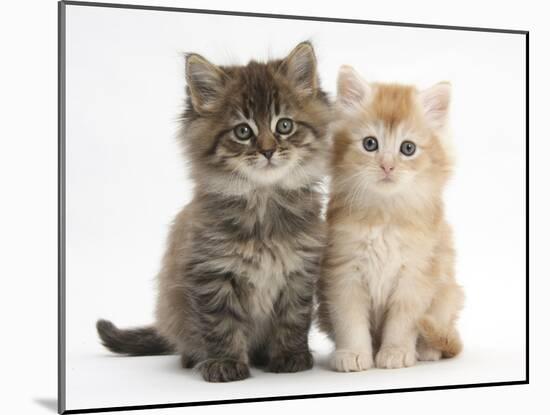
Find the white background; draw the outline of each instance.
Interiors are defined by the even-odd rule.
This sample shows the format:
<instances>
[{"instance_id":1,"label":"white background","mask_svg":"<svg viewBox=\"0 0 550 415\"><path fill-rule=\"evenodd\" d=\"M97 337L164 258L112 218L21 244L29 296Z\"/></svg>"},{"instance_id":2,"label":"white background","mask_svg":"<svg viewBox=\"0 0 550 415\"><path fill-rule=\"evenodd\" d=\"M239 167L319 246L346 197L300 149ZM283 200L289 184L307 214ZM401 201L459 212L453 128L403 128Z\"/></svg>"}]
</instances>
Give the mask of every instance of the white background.
<instances>
[{"instance_id":1,"label":"white background","mask_svg":"<svg viewBox=\"0 0 550 415\"><path fill-rule=\"evenodd\" d=\"M2 37L10 57L2 67L2 90L9 92L3 108L2 139L2 181L4 190L2 248L5 280L8 284L3 291L2 313L7 341L3 342L4 377L10 380L7 405L16 405L27 414L41 411L55 395L55 296L56 251L55 194L56 183L55 109L55 5L51 2L42 2L31 15L28 6L23 8L20 19L10 18L2 27ZM313 12L304 5L279 3L263 7L234 2L233 9L300 14L312 14L387 20L519 28L532 30L532 48L535 52L535 73L530 75L538 90L532 89L534 100L541 100L547 84L537 74L547 72L547 61L540 60L544 35L540 11L508 7L499 2L495 8L478 4L473 8L461 3L456 9L446 6L445 10L427 7L386 4L363 10L360 5L334 8L320 6ZM532 374L532 386L377 396L322 400L229 406L223 409L251 413L261 409L272 411L322 408L332 410L361 405L371 411L414 407L424 410L439 410L443 404L446 412L457 413L490 404L492 409L504 413L512 413L536 403L537 392L542 390L544 373L547 363L543 353L534 353L532 348L532 359L536 359L537 367ZM532 309L535 313L537 349L543 352L547 347L547 337L541 318L548 310L540 294L547 289L542 261L532 267L532 276L536 275ZM531 137L533 145L531 172L536 168L535 179L540 181L544 173L545 142L536 141L537 127L534 123ZM544 257L543 228L547 224L544 216L536 216L537 229L531 234L539 240L532 246L534 258ZM537 186L537 212L545 212L545 193ZM205 413L222 408L188 408L172 412ZM544 104L532 105L535 119L543 119ZM207 7L204 3L162 2L193 7ZM228 8L219 2L209 2L208 8Z\"/></svg>"},{"instance_id":2,"label":"white background","mask_svg":"<svg viewBox=\"0 0 550 415\"><path fill-rule=\"evenodd\" d=\"M332 23L74 6L67 6L67 104L66 173L67 279L67 409L364 390L520 380L525 378L525 36L519 35ZM344 376L328 371L324 364L331 345L319 333L311 335L317 363L315 371L283 376L254 371L252 379L227 385L204 385L197 373L179 369L177 356L132 359L112 357L100 344L93 326L98 317L107 317L123 327L150 323L155 299L153 277L158 270L168 226L174 215L192 196L192 184L185 173L174 134L184 92L183 51L196 51L218 63L244 63L254 57L283 56L303 39L311 39L316 46L322 83L333 96L339 65L351 64L369 79L413 83L425 88L441 80L450 80L454 89L451 117L459 164L447 193L448 216L455 229L458 256L457 277L468 295L460 326L466 347L461 358L400 371L377 370Z\"/></svg>"}]
</instances>

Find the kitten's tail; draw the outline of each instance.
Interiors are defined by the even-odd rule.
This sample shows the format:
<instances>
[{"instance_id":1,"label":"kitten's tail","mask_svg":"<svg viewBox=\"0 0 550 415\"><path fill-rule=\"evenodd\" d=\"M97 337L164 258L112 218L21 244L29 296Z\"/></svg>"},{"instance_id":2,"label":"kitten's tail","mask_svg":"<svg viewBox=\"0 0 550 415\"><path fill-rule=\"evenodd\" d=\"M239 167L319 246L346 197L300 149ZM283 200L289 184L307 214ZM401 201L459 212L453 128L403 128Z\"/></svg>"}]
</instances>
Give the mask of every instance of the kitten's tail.
<instances>
[{"instance_id":1,"label":"kitten's tail","mask_svg":"<svg viewBox=\"0 0 550 415\"><path fill-rule=\"evenodd\" d=\"M424 317L419 322L418 327L421 334L428 345L442 352L443 357L448 358L454 357L462 351L463 346L459 335L454 325L447 327L441 327L430 317Z\"/></svg>"},{"instance_id":2,"label":"kitten's tail","mask_svg":"<svg viewBox=\"0 0 550 415\"><path fill-rule=\"evenodd\" d=\"M119 329L110 321L99 319L96 324L97 330L104 346L112 352L132 356L158 355L175 353L175 349L166 339L159 335L154 327L143 327L131 329Z\"/></svg>"}]
</instances>

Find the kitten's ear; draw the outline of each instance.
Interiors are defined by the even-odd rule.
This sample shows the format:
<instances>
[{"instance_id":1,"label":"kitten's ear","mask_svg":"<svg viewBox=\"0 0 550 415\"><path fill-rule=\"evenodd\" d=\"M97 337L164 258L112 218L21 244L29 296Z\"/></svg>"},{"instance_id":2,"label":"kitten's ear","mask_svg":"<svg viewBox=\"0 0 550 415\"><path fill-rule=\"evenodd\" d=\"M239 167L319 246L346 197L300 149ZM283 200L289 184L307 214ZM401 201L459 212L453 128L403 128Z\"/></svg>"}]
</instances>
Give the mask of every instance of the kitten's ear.
<instances>
[{"instance_id":1,"label":"kitten's ear","mask_svg":"<svg viewBox=\"0 0 550 415\"><path fill-rule=\"evenodd\" d=\"M444 127L446 123L450 103L451 91L451 84L448 82L441 82L429 88L419 92L419 99L426 119L430 127L436 130L438 130Z\"/></svg>"},{"instance_id":2,"label":"kitten's ear","mask_svg":"<svg viewBox=\"0 0 550 415\"><path fill-rule=\"evenodd\" d=\"M313 47L311 43L306 41L298 44L282 62L280 67L291 81L298 95L307 96L313 95L316 91L318 86L317 67L317 63Z\"/></svg>"},{"instance_id":3,"label":"kitten's ear","mask_svg":"<svg viewBox=\"0 0 550 415\"><path fill-rule=\"evenodd\" d=\"M371 86L350 66L345 65L341 66L338 74L337 87L337 102L344 111L353 111L359 109L362 103L368 98L372 91Z\"/></svg>"},{"instance_id":4,"label":"kitten's ear","mask_svg":"<svg viewBox=\"0 0 550 415\"><path fill-rule=\"evenodd\" d=\"M200 55L196 54L188 54L186 57L186 79L194 109L200 113L207 112L212 109L213 105L223 90L226 76L222 69L210 62Z\"/></svg>"}]
</instances>

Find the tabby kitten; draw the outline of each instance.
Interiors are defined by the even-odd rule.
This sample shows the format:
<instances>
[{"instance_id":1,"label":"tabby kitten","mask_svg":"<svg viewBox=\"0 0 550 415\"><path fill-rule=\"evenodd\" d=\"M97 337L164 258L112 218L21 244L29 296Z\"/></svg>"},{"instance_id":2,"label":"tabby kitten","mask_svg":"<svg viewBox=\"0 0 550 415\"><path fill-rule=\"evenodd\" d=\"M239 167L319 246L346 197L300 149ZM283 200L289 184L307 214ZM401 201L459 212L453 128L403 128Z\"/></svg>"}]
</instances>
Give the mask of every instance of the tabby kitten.
<instances>
[{"instance_id":1,"label":"tabby kitten","mask_svg":"<svg viewBox=\"0 0 550 415\"><path fill-rule=\"evenodd\" d=\"M335 350L331 358L331 366L338 371L363 371L375 365L380 368L399 368L413 365L418 360L435 360L456 355L461 349L461 342L455 327L455 321L463 302L463 293L454 278L454 251L450 226L445 222L442 193L453 166L445 133L450 96L450 84L441 83L421 92L410 86L366 83L351 67L343 66L339 72L337 105L339 122L335 130L335 146L332 163L333 178L327 215L329 242L323 261L321 277L318 285L320 326L335 342Z\"/></svg>"},{"instance_id":2,"label":"tabby kitten","mask_svg":"<svg viewBox=\"0 0 550 415\"><path fill-rule=\"evenodd\" d=\"M249 377L249 364L266 365L270 372L294 372L310 369L314 363L307 343L312 314L312 301L324 237L323 224L320 217L321 199L317 188L324 175L330 148L327 130L331 113L326 95L320 88L314 51L310 42L300 43L285 59L260 63L253 60L245 66L217 66L195 53L186 57L187 102L183 118L181 141L189 158L195 187L193 199L176 217L170 233L161 271L158 277L159 289L155 326L121 330L105 320L98 321L97 326L103 344L113 352L131 355L146 355L179 352L183 367L190 368L197 365L206 381L219 382L240 380Z\"/></svg>"}]
</instances>

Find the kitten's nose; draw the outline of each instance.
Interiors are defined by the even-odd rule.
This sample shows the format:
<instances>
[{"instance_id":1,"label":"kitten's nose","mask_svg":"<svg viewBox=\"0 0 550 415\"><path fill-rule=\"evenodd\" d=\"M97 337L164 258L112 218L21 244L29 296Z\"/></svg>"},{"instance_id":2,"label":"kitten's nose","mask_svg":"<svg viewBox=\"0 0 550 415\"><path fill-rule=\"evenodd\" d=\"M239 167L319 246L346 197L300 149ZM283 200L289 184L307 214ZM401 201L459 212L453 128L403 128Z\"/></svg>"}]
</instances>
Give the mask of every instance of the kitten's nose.
<instances>
[{"instance_id":1,"label":"kitten's nose","mask_svg":"<svg viewBox=\"0 0 550 415\"><path fill-rule=\"evenodd\" d=\"M273 149L270 149L266 150L260 150L260 152L266 159L270 160L274 152L274 150Z\"/></svg>"},{"instance_id":2,"label":"kitten's nose","mask_svg":"<svg viewBox=\"0 0 550 415\"><path fill-rule=\"evenodd\" d=\"M382 163L380 166L387 176L391 171L393 171L394 167L393 164L387 163Z\"/></svg>"}]
</instances>

